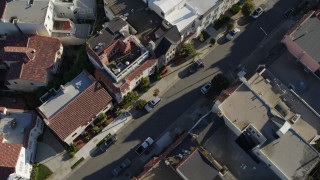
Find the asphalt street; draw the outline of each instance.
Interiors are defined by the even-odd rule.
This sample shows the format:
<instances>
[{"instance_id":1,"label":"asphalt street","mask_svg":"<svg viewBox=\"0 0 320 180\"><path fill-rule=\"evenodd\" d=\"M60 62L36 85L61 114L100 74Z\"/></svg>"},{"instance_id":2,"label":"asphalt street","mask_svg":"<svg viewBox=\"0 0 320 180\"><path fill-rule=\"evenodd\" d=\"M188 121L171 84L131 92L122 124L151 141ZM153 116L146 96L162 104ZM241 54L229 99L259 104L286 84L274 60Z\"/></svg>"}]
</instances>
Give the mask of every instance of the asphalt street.
<instances>
[{"instance_id":1,"label":"asphalt street","mask_svg":"<svg viewBox=\"0 0 320 180\"><path fill-rule=\"evenodd\" d=\"M187 69L182 69L179 74L180 80L162 96L162 100L159 106L150 113L142 116L134 120L125 127L118 135L118 141L106 152L101 154L97 154L93 157L89 159L80 167L74 171L67 179L73 180L84 179L111 179L111 171L123 158L128 157L132 159L137 157L133 149L149 136L156 139L194 102L201 98L205 100L205 98L200 92L201 86L214 77L214 75L221 71L228 72L234 70L259 44L263 39L267 37L261 28L268 34L272 32L284 19L282 15L284 11L298 2L300 0L269 0L266 4L268 9L263 15L256 20L251 19L247 20L240 19L238 21L241 32L233 41L227 42L223 37L217 41L220 45L214 48L203 60L206 67L192 75L186 76Z\"/></svg>"}]
</instances>

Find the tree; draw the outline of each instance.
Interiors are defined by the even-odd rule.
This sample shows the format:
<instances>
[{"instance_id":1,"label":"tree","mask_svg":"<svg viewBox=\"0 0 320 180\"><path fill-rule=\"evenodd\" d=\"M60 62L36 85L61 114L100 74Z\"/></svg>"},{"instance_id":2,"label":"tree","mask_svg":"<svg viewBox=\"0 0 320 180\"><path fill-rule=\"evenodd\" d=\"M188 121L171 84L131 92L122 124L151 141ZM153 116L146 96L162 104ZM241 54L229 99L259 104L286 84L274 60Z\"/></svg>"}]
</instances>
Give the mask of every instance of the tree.
<instances>
[{"instance_id":1,"label":"tree","mask_svg":"<svg viewBox=\"0 0 320 180\"><path fill-rule=\"evenodd\" d=\"M212 38L210 40L210 44L213 45L215 45L216 41L216 39Z\"/></svg>"},{"instance_id":2,"label":"tree","mask_svg":"<svg viewBox=\"0 0 320 180\"><path fill-rule=\"evenodd\" d=\"M193 54L196 54L196 49L194 47L193 43L186 43L188 44L183 44L182 48L180 50L179 54L186 57Z\"/></svg>"},{"instance_id":3,"label":"tree","mask_svg":"<svg viewBox=\"0 0 320 180\"><path fill-rule=\"evenodd\" d=\"M124 96L123 101L121 103L122 108L126 109L132 105L133 105L133 103L137 100L139 96L137 92L135 91L131 92L128 93L128 94Z\"/></svg>"},{"instance_id":4,"label":"tree","mask_svg":"<svg viewBox=\"0 0 320 180\"><path fill-rule=\"evenodd\" d=\"M230 30L234 29L235 25L235 23L236 22L232 21L227 25L227 32L232 31Z\"/></svg>"},{"instance_id":5,"label":"tree","mask_svg":"<svg viewBox=\"0 0 320 180\"><path fill-rule=\"evenodd\" d=\"M95 134L99 133L101 129L97 126L94 126L92 129L92 130Z\"/></svg>"},{"instance_id":6,"label":"tree","mask_svg":"<svg viewBox=\"0 0 320 180\"><path fill-rule=\"evenodd\" d=\"M232 7L230 9L231 13L235 15L236 14L241 10L241 6L237 4L236 4L232 5Z\"/></svg>"},{"instance_id":7,"label":"tree","mask_svg":"<svg viewBox=\"0 0 320 180\"><path fill-rule=\"evenodd\" d=\"M106 114L104 113L100 113L98 116L98 117L100 120L104 120L106 118Z\"/></svg>"},{"instance_id":8,"label":"tree","mask_svg":"<svg viewBox=\"0 0 320 180\"><path fill-rule=\"evenodd\" d=\"M139 100L137 106L136 105L137 110L142 110L147 103L147 101L145 100Z\"/></svg>"},{"instance_id":9,"label":"tree","mask_svg":"<svg viewBox=\"0 0 320 180\"><path fill-rule=\"evenodd\" d=\"M213 88L216 92L220 92L225 89L229 86L229 82L227 78L222 74L221 73L217 75L212 79L212 82Z\"/></svg>"},{"instance_id":10,"label":"tree","mask_svg":"<svg viewBox=\"0 0 320 180\"><path fill-rule=\"evenodd\" d=\"M255 9L255 6L252 0L249 0L245 1L245 2L241 10L242 14L247 17L248 17L252 14Z\"/></svg>"},{"instance_id":11,"label":"tree","mask_svg":"<svg viewBox=\"0 0 320 180\"><path fill-rule=\"evenodd\" d=\"M143 77L140 83L140 86L143 91L146 92L150 87L150 81L149 77L145 77L144 79Z\"/></svg>"}]
</instances>

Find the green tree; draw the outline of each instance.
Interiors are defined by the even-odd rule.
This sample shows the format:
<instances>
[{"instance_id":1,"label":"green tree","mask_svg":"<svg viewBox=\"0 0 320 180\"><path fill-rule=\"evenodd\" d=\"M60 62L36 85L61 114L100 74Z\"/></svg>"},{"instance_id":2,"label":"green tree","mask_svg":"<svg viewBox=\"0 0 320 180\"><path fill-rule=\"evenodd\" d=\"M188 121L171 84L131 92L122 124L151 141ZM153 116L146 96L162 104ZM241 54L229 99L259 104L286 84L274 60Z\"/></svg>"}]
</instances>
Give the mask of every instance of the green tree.
<instances>
[{"instance_id":1,"label":"green tree","mask_svg":"<svg viewBox=\"0 0 320 180\"><path fill-rule=\"evenodd\" d=\"M124 97L122 102L121 103L122 108L126 109L132 105L133 105L133 104L139 97L138 93L135 91L131 91L133 92L130 92L126 95Z\"/></svg>"},{"instance_id":2,"label":"green tree","mask_svg":"<svg viewBox=\"0 0 320 180\"><path fill-rule=\"evenodd\" d=\"M104 120L106 118L106 114L104 113L100 113L98 116L98 117L100 120Z\"/></svg>"},{"instance_id":3,"label":"green tree","mask_svg":"<svg viewBox=\"0 0 320 180\"><path fill-rule=\"evenodd\" d=\"M255 9L255 6L252 0L247 0L242 7L241 11L244 16L248 17L252 14Z\"/></svg>"},{"instance_id":4,"label":"green tree","mask_svg":"<svg viewBox=\"0 0 320 180\"><path fill-rule=\"evenodd\" d=\"M210 44L213 45L215 45L216 41L216 39L212 38L210 40Z\"/></svg>"},{"instance_id":5,"label":"green tree","mask_svg":"<svg viewBox=\"0 0 320 180\"><path fill-rule=\"evenodd\" d=\"M147 101L145 100L139 100L137 106L136 105L137 110L142 110L147 103Z\"/></svg>"},{"instance_id":6,"label":"green tree","mask_svg":"<svg viewBox=\"0 0 320 180\"><path fill-rule=\"evenodd\" d=\"M241 6L237 4L233 4L235 5L232 5L231 9L230 7L230 12L235 15L236 14L241 10Z\"/></svg>"},{"instance_id":7,"label":"green tree","mask_svg":"<svg viewBox=\"0 0 320 180\"><path fill-rule=\"evenodd\" d=\"M101 127L95 126L92 128L92 130L95 134L99 133L101 129L99 128Z\"/></svg>"},{"instance_id":8,"label":"green tree","mask_svg":"<svg viewBox=\"0 0 320 180\"><path fill-rule=\"evenodd\" d=\"M144 79L143 77L140 83L140 86L143 91L146 92L150 87L150 81L149 77L145 77Z\"/></svg>"},{"instance_id":9,"label":"green tree","mask_svg":"<svg viewBox=\"0 0 320 180\"><path fill-rule=\"evenodd\" d=\"M186 43L188 44L183 44L181 49L180 50L179 54L186 57L193 54L196 54L196 49L194 47L193 43Z\"/></svg>"},{"instance_id":10,"label":"green tree","mask_svg":"<svg viewBox=\"0 0 320 180\"><path fill-rule=\"evenodd\" d=\"M221 73L217 75L212 79L212 82L213 88L216 92L220 92L225 89L229 86L229 82L227 78L222 74Z\"/></svg>"},{"instance_id":11,"label":"green tree","mask_svg":"<svg viewBox=\"0 0 320 180\"><path fill-rule=\"evenodd\" d=\"M232 31L230 30L234 29L235 25L235 23L236 22L232 21L227 25L227 32Z\"/></svg>"}]
</instances>

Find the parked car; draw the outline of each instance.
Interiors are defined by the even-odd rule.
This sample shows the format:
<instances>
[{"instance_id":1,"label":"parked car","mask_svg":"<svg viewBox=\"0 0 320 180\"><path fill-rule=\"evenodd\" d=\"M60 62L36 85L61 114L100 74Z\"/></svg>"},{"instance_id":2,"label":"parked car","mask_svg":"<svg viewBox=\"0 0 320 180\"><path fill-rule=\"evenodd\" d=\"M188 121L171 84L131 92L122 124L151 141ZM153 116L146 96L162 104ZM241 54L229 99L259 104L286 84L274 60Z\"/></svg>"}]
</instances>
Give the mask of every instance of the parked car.
<instances>
[{"instance_id":1,"label":"parked car","mask_svg":"<svg viewBox=\"0 0 320 180\"><path fill-rule=\"evenodd\" d=\"M285 11L283 15L285 18L289 18L294 15L295 15L295 9L291 7Z\"/></svg>"},{"instance_id":2,"label":"parked car","mask_svg":"<svg viewBox=\"0 0 320 180\"><path fill-rule=\"evenodd\" d=\"M117 176L127 168L131 165L131 160L127 158L123 160L120 164L121 165L116 166L112 171L112 175L115 177Z\"/></svg>"},{"instance_id":3,"label":"parked car","mask_svg":"<svg viewBox=\"0 0 320 180\"><path fill-rule=\"evenodd\" d=\"M252 18L257 19L264 11L265 10L261 7L259 7L256 9L255 10L251 16Z\"/></svg>"},{"instance_id":4,"label":"parked car","mask_svg":"<svg viewBox=\"0 0 320 180\"><path fill-rule=\"evenodd\" d=\"M199 69L204 67L204 63L200 60L195 61L192 65L190 65L188 69L190 70L188 71L192 74L195 73Z\"/></svg>"},{"instance_id":5,"label":"parked car","mask_svg":"<svg viewBox=\"0 0 320 180\"><path fill-rule=\"evenodd\" d=\"M212 83L210 81L206 83L201 89L202 94L207 94L212 87Z\"/></svg>"},{"instance_id":6,"label":"parked car","mask_svg":"<svg viewBox=\"0 0 320 180\"><path fill-rule=\"evenodd\" d=\"M151 111L156 105L160 103L161 100L162 99L156 96L154 98L145 105L145 110L146 108L147 112L151 112Z\"/></svg>"},{"instance_id":7,"label":"parked car","mask_svg":"<svg viewBox=\"0 0 320 180\"><path fill-rule=\"evenodd\" d=\"M151 147L154 142L154 140L150 137L148 137L135 151L139 156L143 153L149 148Z\"/></svg>"},{"instance_id":8,"label":"parked car","mask_svg":"<svg viewBox=\"0 0 320 180\"><path fill-rule=\"evenodd\" d=\"M117 139L116 135L112 135L104 141L99 147L99 149L103 152L107 151L108 148L117 141Z\"/></svg>"},{"instance_id":9,"label":"parked car","mask_svg":"<svg viewBox=\"0 0 320 180\"><path fill-rule=\"evenodd\" d=\"M240 30L241 29L235 28L229 32L226 36L226 37L228 40L232 40L240 31Z\"/></svg>"}]
</instances>

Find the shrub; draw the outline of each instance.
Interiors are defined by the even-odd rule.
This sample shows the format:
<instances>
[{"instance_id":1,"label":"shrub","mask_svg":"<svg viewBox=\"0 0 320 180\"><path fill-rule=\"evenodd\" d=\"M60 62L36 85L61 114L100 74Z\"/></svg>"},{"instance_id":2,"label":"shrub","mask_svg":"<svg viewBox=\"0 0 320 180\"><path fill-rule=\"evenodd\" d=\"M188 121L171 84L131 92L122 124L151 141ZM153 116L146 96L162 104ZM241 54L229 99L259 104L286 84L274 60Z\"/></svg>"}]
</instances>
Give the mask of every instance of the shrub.
<instances>
[{"instance_id":1,"label":"shrub","mask_svg":"<svg viewBox=\"0 0 320 180\"><path fill-rule=\"evenodd\" d=\"M133 105L133 104L139 97L138 93L135 91L131 91L133 92L129 92L126 96L125 95L122 102L121 103L122 108L126 109L132 105Z\"/></svg>"},{"instance_id":2,"label":"shrub","mask_svg":"<svg viewBox=\"0 0 320 180\"><path fill-rule=\"evenodd\" d=\"M234 29L235 25L235 22L234 21L230 22L227 26L227 32L232 31L230 30Z\"/></svg>"},{"instance_id":3,"label":"shrub","mask_svg":"<svg viewBox=\"0 0 320 180\"><path fill-rule=\"evenodd\" d=\"M98 117L100 120L104 120L106 118L106 114L104 113L100 113L98 116Z\"/></svg>"},{"instance_id":4,"label":"shrub","mask_svg":"<svg viewBox=\"0 0 320 180\"><path fill-rule=\"evenodd\" d=\"M85 139L87 142L90 141L91 137L88 133L86 136L85 134Z\"/></svg>"},{"instance_id":5,"label":"shrub","mask_svg":"<svg viewBox=\"0 0 320 180\"><path fill-rule=\"evenodd\" d=\"M246 1L245 2L241 10L242 14L247 17L248 17L252 14L255 9L255 6L253 2L254 1L248 0Z\"/></svg>"},{"instance_id":6,"label":"shrub","mask_svg":"<svg viewBox=\"0 0 320 180\"><path fill-rule=\"evenodd\" d=\"M186 57L192 54L196 53L196 49L194 47L193 43L186 43L188 44L183 44L182 47L179 52L179 55L181 55L185 57Z\"/></svg>"},{"instance_id":7,"label":"shrub","mask_svg":"<svg viewBox=\"0 0 320 180\"><path fill-rule=\"evenodd\" d=\"M144 79L143 77L140 83L140 86L143 91L146 92L150 87L150 81L149 77L145 77Z\"/></svg>"},{"instance_id":8,"label":"shrub","mask_svg":"<svg viewBox=\"0 0 320 180\"><path fill-rule=\"evenodd\" d=\"M216 41L216 39L212 38L211 37L210 43L211 45L215 45Z\"/></svg>"},{"instance_id":9,"label":"shrub","mask_svg":"<svg viewBox=\"0 0 320 180\"><path fill-rule=\"evenodd\" d=\"M41 180L45 179L52 174L52 171L46 166L42 164L34 164L32 169L31 178L33 180Z\"/></svg>"},{"instance_id":10,"label":"shrub","mask_svg":"<svg viewBox=\"0 0 320 180\"><path fill-rule=\"evenodd\" d=\"M219 29L230 21L230 17L226 16L225 14L221 14L219 18L219 19L214 22L214 27L217 31Z\"/></svg>"},{"instance_id":11,"label":"shrub","mask_svg":"<svg viewBox=\"0 0 320 180\"><path fill-rule=\"evenodd\" d=\"M241 10L241 6L237 4L233 4L235 5L232 5L231 9L230 7L230 12L235 15L236 14Z\"/></svg>"},{"instance_id":12,"label":"shrub","mask_svg":"<svg viewBox=\"0 0 320 180\"><path fill-rule=\"evenodd\" d=\"M159 89L155 89L153 95L154 96L158 96L160 92L160 90Z\"/></svg>"},{"instance_id":13,"label":"shrub","mask_svg":"<svg viewBox=\"0 0 320 180\"><path fill-rule=\"evenodd\" d=\"M142 110L147 103L145 100L139 100L137 106L136 105L137 110Z\"/></svg>"},{"instance_id":14,"label":"shrub","mask_svg":"<svg viewBox=\"0 0 320 180\"><path fill-rule=\"evenodd\" d=\"M75 156L75 152L71 151L73 152L68 152L68 155L72 158Z\"/></svg>"},{"instance_id":15,"label":"shrub","mask_svg":"<svg viewBox=\"0 0 320 180\"><path fill-rule=\"evenodd\" d=\"M202 42L204 41L204 37L202 33L200 33L198 37L198 39L201 43Z\"/></svg>"},{"instance_id":16,"label":"shrub","mask_svg":"<svg viewBox=\"0 0 320 180\"><path fill-rule=\"evenodd\" d=\"M93 132L96 133L96 134L100 132L101 130L98 126L94 126L92 129Z\"/></svg>"}]
</instances>

